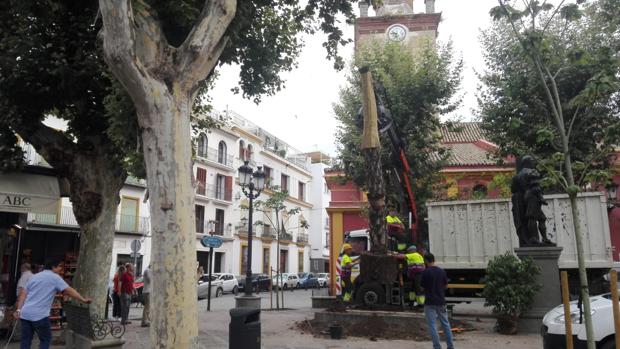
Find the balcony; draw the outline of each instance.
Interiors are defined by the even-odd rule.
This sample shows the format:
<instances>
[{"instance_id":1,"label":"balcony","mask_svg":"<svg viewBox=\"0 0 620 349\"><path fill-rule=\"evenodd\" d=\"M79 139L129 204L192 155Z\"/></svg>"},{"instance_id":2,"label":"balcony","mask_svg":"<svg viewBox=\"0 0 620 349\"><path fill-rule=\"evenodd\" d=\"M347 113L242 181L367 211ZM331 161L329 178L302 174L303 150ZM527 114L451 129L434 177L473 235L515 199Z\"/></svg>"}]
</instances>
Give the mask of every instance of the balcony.
<instances>
[{"instance_id":1,"label":"balcony","mask_svg":"<svg viewBox=\"0 0 620 349\"><path fill-rule=\"evenodd\" d=\"M306 233L298 233L297 236L297 242L300 243L307 243L308 241L308 234Z\"/></svg>"},{"instance_id":2,"label":"balcony","mask_svg":"<svg viewBox=\"0 0 620 349\"><path fill-rule=\"evenodd\" d=\"M215 185L209 184L205 184L198 182L195 190L196 194L204 197L208 199L214 199L223 201L232 202L232 190L226 191L225 189L219 188Z\"/></svg>"},{"instance_id":3,"label":"balcony","mask_svg":"<svg viewBox=\"0 0 620 349\"><path fill-rule=\"evenodd\" d=\"M280 232L279 237L280 240L283 241L293 241L293 237L292 234L284 232Z\"/></svg>"},{"instance_id":4,"label":"balcony","mask_svg":"<svg viewBox=\"0 0 620 349\"><path fill-rule=\"evenodd\" d=\"M60 216L56 214L28 213L28 222L38 224L54 225L70 227L77 227L79 226L76 220L71 206L63 206L60 210ZM119 214L116 216L115 227L115 231L121 233L126 233L146 235L150 232L150 217Z\"/></svg>"},{"instance_id":5,"label":"balcony","mask_svg":"<svg viewBox=\"0 0 620 349\"><path fill-rule=\"evenodd\" d=\"M206 154L199 152L197 154L197 158L201 160L206 160L212 163L227 167L229 169L233 169L233 156L231 155L223 154L219 153L217 149L212 148L208 147Z\"/></svg>"}]
</instances>

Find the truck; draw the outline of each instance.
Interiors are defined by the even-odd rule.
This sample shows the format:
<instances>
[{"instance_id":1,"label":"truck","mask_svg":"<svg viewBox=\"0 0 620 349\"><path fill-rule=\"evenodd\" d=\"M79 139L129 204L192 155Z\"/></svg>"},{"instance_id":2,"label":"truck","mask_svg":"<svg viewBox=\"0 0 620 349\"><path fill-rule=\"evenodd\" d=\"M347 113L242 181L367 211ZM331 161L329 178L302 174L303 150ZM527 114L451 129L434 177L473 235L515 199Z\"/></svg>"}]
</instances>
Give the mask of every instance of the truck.
<instances>
[{"instance_id":1,"label":"truck","mask_svg":"<svg viewBox=\"0 0 620 349\"><path fill-rule=\"evenodd\" d=\"M428 248L435 256L437 264L446 270L449 280L447 295L452 302L466 301L481 297L486 266L493 257L509 252L514 254L514 248L519 247L511 210L511 200L507 198L495 199L427 202L428 218L429 244ZM598 192L579 193L578 201L584 245L585 259L591 293L596 294L603 292L606 285L604 277L612 266L612 252L605 198L605 194ZM560 270L567 270L575 284L570 284L571 293L577 293L577 255L569 198L564 194L545 195L548 205L543 207L547 220L546 224L549 238L563 249L558 262ZM367 305L378 304L402 304L407 285L397 280L390 284L368 281L362 282L356 278L360 270L354 269L352 275L354 288L353 297L356 301ZM367 229L349 231L344 239L353 245L354 254L359 254L370 249L370 242Z\"/></svg>"}]
</instances>

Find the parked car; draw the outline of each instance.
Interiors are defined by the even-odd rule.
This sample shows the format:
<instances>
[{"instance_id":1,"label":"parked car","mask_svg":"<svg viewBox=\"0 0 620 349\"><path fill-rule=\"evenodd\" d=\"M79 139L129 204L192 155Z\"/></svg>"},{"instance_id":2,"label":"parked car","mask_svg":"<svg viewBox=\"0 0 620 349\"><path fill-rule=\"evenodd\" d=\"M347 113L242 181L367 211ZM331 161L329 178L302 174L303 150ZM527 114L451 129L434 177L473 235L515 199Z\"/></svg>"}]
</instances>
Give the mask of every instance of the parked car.
<instances>
[{"instance_id":1,"label":"parked car","mask_svg":"<svg viewBox=\"0 0 620 349\"><path fill-rule=\"evenodd\" d=\"M317 288L319 287L319 283L317 278L315 274L311 273L302 273L298 275L299 279L298 288L302 288L306 289L311 288Z\"/></svg>"},{"instance_id":2,"label":"parked car","mask_svg":"<svg viewBox=\"0 0 620 349\"><path fill-rule=\"evenodd\" d=\"M601 295L590 297L593 327L594 331L594 339L596 343L596 347L600 349L615 349L615 332L613 319L611 293ZM542 329L543 343L543 349L561 348L565 348L565 321L563 305L560 305L550 311L544 316ZM578 301L572 301L570 304L570 318L576 348L582 347L586 347L586 332L584 320L580 315L580 311L577 305Z\"/></svg>"},{"instance_id":3,"label":"parked car","mask_svg":"<svg viewBox=\"0 0 620 349\"><path fill-rule=\"evenodd\" d=\"M231 292L235 294L237 294L239 289L239 284L237 279L234 274L226 273L215 273L217 274L212 274L217 277L216 278L217 280L221 280L223 283L223 292Z\"/></svg>"},{"instance_id":4,"label":"parked car","mask_svg":"<svg viewBox=\"0 0 620 349\"><path fill-rule=\"evenodd\" d=\"M208 297L208 282L209 278L207 274L198 280L197 291L198 299L204 299ZM211 297L218 297L222 296L224 291L223 286L223 280L218 280L216 276L212 274L211 285Z\"/></svg>"},{"instance_id":5,"label":"parked car","mask_svg":"<svg viewBox=\"0 0 620 349\"><path fill-rule=\"evenodd\" d=\"M319 273L318 272L317 277L319 284L320 287L326 287L329 283L330 278L329 273Z\"/></svg>"},{"instance_id":6,"label":"parked car","mask_svg":"<svg viewBox=\"0 0 620 349\"><path fill-rule=\"evenodd\" d=\"M271 280L268 275L264 274L252 274L252 288L253 292L268 291L272 284ZM244 293L245 287L245 282L246 276L237 276L238 282L239 291Z\"/></svg>"},{"instance_id":7,"label":"parked car","mask_svg":"<svg viewBox=\"0 0 620 349\"><path fill-rule=\"evenodd\" d=\"M273 281L274 287L278 287L284 289L288 289L297 288L299 283L299 278L297 274L293 273L281 273L280 276L273 277Z\"/></svg>"}]
</instances>

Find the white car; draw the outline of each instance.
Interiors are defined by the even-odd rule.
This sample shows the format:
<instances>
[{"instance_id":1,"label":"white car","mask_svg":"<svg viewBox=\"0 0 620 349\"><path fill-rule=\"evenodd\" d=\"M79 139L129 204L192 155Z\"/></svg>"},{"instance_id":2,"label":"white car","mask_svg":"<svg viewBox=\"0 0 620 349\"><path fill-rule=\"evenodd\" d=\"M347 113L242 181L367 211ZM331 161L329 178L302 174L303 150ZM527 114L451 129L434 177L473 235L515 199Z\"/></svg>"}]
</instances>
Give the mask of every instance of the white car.
<instances>
[{"instance_id":1,"label":"white car","mask_svg":"<svg viewBox=\"0 0 620 349\"><path fill-rule=\"evenodd\" d=\"M293 273L281 273L280 276L277 276L273 278L272 282L274 286L279 288L286 289L293 289L298 287L299 283L299 278L297 274Z\"/></svg>"},{"instance_id":2,"label":"white car","mask_svg":"<svg viewBox=\"0 0 620 349\"><path fill-rule=\"evenodd\" d=\"M238 281L235 275L228 273L215 273L217 274L212 274L218 278L215 280L219 280L223 282L223 292L231 292L237 295L239 287Z\"/></svg>"},{"instance_id":3,"label":"white car","mask_svg":"<svg viewBox=\"0 0 620 349\"><path fill-rule=\"evenodd\" d=\"M329 273L320 273L316 275L318 276L317 277L319 284L320 287L325 287L329 284L330 278Z\"/></svg>"},{"instance_id":4,"label":"white car","mask_svg":"<svg viewBox=\"0 0 620 349\"><path fill-rule=\"evenodd\" d=\"M206 275L201 278L198 281L197 289L197 293L198 299L204 299L208 297L208 289L209 291L208 283L208 275ZM211 297L214 298L222 296L223 292L223 283L221 280L217 280L213 274L211 284Z\"/></svg>"},{"instance_id":5,"label":"white car","mask_svg":"<svg viewBox=\"0 0 620 349\"><path fill-rule=\"evenodd\" d=\"M596 347L600 349L615 349L615 334L612 307L611 294L604 294L602 295L590 297L592 318L594 331L594 339L596 343ZM543 349L565 348L565 326L564 309L562 304L547 313L543 319L542 333L543 339ZM570 315L575 348L585 347L586 339L585 320L580 321L580 312L576 301L570 302Z\"/></svg>"}]
</instances>

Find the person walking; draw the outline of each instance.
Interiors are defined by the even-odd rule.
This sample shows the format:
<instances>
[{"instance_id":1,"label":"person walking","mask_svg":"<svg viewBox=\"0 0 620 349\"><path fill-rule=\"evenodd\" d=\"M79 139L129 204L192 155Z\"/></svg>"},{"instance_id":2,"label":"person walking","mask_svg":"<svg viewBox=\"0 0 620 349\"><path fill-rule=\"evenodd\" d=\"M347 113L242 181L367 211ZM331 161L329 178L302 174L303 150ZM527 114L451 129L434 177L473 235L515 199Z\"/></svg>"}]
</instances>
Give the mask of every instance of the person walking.
<instances>
[{"instance_id":1,"label":"person walking","mask_svg":"<svg viewBox=\"0 0 620 349\"><path fill-rule=\"evenodd\" d=\"M125 325L132 323L128 319L129 314L129 310L131 303L131 298L134 292L134 281L133 266L130 262L125 265L125 271L121 277L121 292L120 296L121 302L121 324Z\"/></svg>"},{"instance_id":2,"label":"person walking","mask_svg":"<svg viewBox=\"0 0 620 349\"><path fill-rule=\"evenodd\" d=\"M45 263L45 270L32 276L28 282L24 291L20 293L14 318L20 320L21 326L21 349L30 349L34 333L37 333L40 343L39 349L49 349L52 337L51 328L49 317L52 304L56 293L61 291L65 295L87 304L91 303L91 299L81 295L74 289L67 284L60 275L64 267L62 260L58 259L51 259Z\"/></svg>"},{"instance_id":3,"label":"person walking","mask_svg":"<svg viewBox=\"0 0 620 349\"><path fill-rule=\"evenodd\" d=\"M125 271L125 268L123 264L119 265L116 273L113 279L113 292L112 296L113 300L113 318L117 320L121 318L121 288L120 290L121 284L121 279L122 275Z\"/></svg>"},{"instance_id":4,"label":"person walking","mask_svg":"<svg viewBox=\"0 0 620 349\"><path fill-rule=\"evenodd\" d=\"M447 312L445 297L445 292L448 281L445 271L435 265L435 256L429 252L423 256L426 264L426 269L422 272L421 281L421 285L424 290L425 297L424 304L424 312L428 327L432 340L434 349L441 349L441 346L438 331L437 333L436 321L439 320L444 332L448 349L454 349L452 334Z\"/></svg>"},{"instance_id":5,"label":"person walking","mask_svg":"<svg viewBox=\"0 0 620 349\"><path fill-rule=\"evenodd\" d=\"M142 289L143 305L143 312L141 324L142 327L146 327L150 326L150 295L152 291L150 264L144 271L142 275L144 284Z\"/></svg>"},{"instance_id":6,"label":"person walking","mask_svg":"<svg viewBox=\"0 0 620 349\"><path fill-rule=\"evenodd\" d=\"M17 284L16 295L17 295L17 299L19 299L21 292L24 292L29 281L32 276L34 275L31 270L31 265L28 263L23 263L20 268L21 274Z\"/></svg>"}]
</instances>

